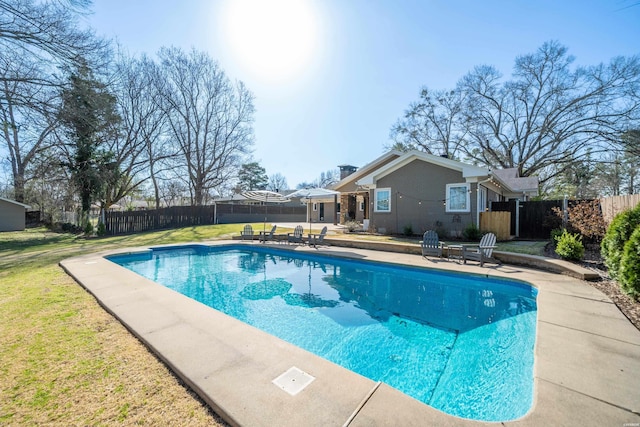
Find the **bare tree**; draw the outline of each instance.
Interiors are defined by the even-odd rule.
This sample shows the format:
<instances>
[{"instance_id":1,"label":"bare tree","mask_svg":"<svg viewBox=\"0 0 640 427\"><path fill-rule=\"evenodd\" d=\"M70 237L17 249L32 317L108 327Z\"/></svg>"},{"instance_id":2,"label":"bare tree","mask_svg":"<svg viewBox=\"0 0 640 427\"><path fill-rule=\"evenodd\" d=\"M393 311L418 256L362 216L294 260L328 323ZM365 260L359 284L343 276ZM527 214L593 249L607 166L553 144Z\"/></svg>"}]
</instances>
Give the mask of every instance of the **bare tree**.
<instances>
[{"instance_id":1,"label":"bare tree","mask_svg":"<svg viewBox=\"0 0 640 427\"><path fill-rule=\"evenodd\" d=\"M422 91L420 101L413 104L391 130L391 136L395 141L394 148L415 148L432 153L458 157L493 168L517 168L521 176L538 175L543 183L563 174L588 155L595 160L612 149L622 151L620 135L627 129L636 127L640 119L640 57L618 57L605 64L587 67L573 67L574 59L559 42L546 42L535 53L521 56L516 59L512 78L507 80L492 66L479 66L462 78L454 91Z\"/></svg>"},{"instance_id":2,"label":"bare tree","mask_svg":"<svg viewBox=\"0 0 640 427\"><path fill-rule=\"evenodd\" d=\"M326 172L322 172L317 180L314 181L314 186L318 188L327 188L332 185L338 182L339 180L340 173L338 169L331 170L327 170Z\"/></svg>"},{"instance_id":3,"label":"bare tree","mask_svg":"<svg viewBox=\"0 0 640 427\"><path fill-rule=\"evenodd\" d=\"M193 50L187 54L176 48L164 48L160 51L162 80L158 81L163 110L167 117L170 136L177 145L182 157L181 169L188 180L193 205L202 205L209 191L235 175L244 155L248 152L253 143L253 96L241 82L231 83L217 63L206 54Z\"/></svg>"},{"instance_id":4,"label":"bare tree","mask_svg":"<svg viewBox=\"0 0 640 427\"><path fill-rule=\"evenodd\" d=\"M280 191L288 189L287 179L280 173L276 173L269 176L268 179L267 189L273 191Z\"/></svg>"},{"instance_id":5,"label":"bare tree","mask_svg":"<svg viewBox=\"0 0 640 427\"><path fill-rule=\"evenodd\" d=\"M107 208L138 189L147 179L151 178L154 189L156 209L160 204L160 194L158 182L158 164L167 158L162 132L166 119L159 103L154 79L157 74L155 64L145 56L140 59L133 59L121 53L115 68L115 77L111 86L117 101L117 109L122 120L115 138L107 143L107 149L114 154L114 159L120 171L120 178L113 183L104 194L103 207Z\"/></svg>"},{"instance_id":6,"label":"bare tree","mask_svg":"<svg viewBox=\"0 0 640 427\"><path fill-rule=\"evenodd\" d=\"M40 67L19 56L4 57L0 55L0 121L2 125L2 144L7 148L9 161L11 165L12 178L15 200L25 202L25 187L33 177L28 174L29 165L33 162L38 153L46 150L50 147L51 141L50 135L55 125L54 117L58 102L58 94L49 87L34 84L26 81L43 73Z\"/></svg>"},{"instance_id":7,"label":"bare tree","mask_svg":"<svg viewBox=\"0 0 640 427\"><path fill-rule=\"evenodd\" d=\"M77 24L79 15L88 11L90 0L0 0L0 52L8 49L19 50L22 56L32 61L58 66L62 65L71 66L79 56L88 59L94 54L101 55L108 43L96 37L91 30L80 30ZM47 78L23 76L20 80L41 83L48 83Z\"/></svg>"},{"instance_id":8,"label":"bare tree","mask_svg":"<svg viewBox=\"0 0 640 427\"><path fill-rule=\"evenodd\" d=\"M567 167L587 155L587 149L596 156L606 151L608 144L619 139L620 131L631 121L637 120L640 103L640 57L616 58L607 65L571 68L573 57L567 54L567 49L556 42L547 42L536 53L517 57L512 80L503 82L500 73L492 67L478 67L462 79L459 87L467 93L466 117L464 121L468 137L467 156L492 167L516 167L522 177L541 173L543 179L549 179L548 168L554 166L555 174L563 172L563 165Z\"/></svg>"},{"instance_id":9,"label":"bare tree","mask_svg":"<svg viewBox=\"0 0 640 427\"><path fill-rule=\"evenodd\" d=\"M430 91L425 86L420 93L420 100L410 105L403 118L397 121L393 127L390 134L394 144L391 148L406 151L416 149L432 154L441 155L451 158L458 157L458 153L466 135L466 131L460 123L462 119L464 106L464 92L457 89L449 91L442 90L438 91Z\"/></svg>"},{"instance_id":10,"label":"bare tree","mask_svg":"<svg viewBox=\"0 0 640 427\"><path fill-rule=\"evenodd\" d=\"M86 11L90 1L84 0L14 0L10 1L0 0L0 118L3 131L0 147L6 146L11 165L14 196L18 201L25 201L25 187L36 175L28 176L27 171L35 173L44 169L29 167L39 153L47 151L50 146L52 133L56 125L54 117L60 103L59 90L64 81L56 72L59 67L73 67L79 57L101 58L109 44L95 37L91 31L80 30L77 26L77 16Z\"/></svg>"}]
</instances>

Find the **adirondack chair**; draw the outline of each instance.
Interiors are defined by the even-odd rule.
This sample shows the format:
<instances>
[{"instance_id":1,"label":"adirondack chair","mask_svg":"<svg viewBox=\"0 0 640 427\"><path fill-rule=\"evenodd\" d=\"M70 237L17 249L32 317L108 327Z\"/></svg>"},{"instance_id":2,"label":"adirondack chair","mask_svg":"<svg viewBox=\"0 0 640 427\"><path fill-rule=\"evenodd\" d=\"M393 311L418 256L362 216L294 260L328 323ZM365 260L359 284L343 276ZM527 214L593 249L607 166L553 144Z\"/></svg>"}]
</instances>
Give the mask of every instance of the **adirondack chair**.
<instances>
[{"instance_id":1,"label":"adirondack chair","mask_svg":"<svg viewBox=\"0 0 640 427\"><path fill-rule=\"evenodd\" d=\"M277 226L278 225L274 225L270 231L271 232L265 232L261 231L259 235L259 239L261 242L272 241L274 240L274 234L276 230Z\"/></svg>"},{"instance_id":2,"label":"adirondack chair","mask_svg":"<svg viewBox=\"0 0 640 427\"><path fill-rule=\"evenodd\" d=\"M253 240L254 235L253 230L251 225L247 224L241 232L241 239L244 240Z\"/></svg>"},{"instance_id":3,"label":"adirondack chair","mask_svg":"<svg viewBox=\"0 0 640 427\"><path fill-rule=\"evenodd\" d=\"M495 234L491 233L487 233L482 238L479 245L463 245L462 255L464 264L468 260L472 260L479 261L481 268L484 264L484 262L488 261L496 263L500 262L492 258L493 249L495 248L496 238Z\"/></svg>"},{"instance_id":4,"label":"adirondack chair","mask_svg":"<svg viewBox=\"0 0 640 427\"><path fill-rule=\"evenodd\" d=\"M287 242L290 243L303 243L303 234L304 230L302 226L298 225L299 226L296 226L293 233L287 233Z\"/></svg>"},{"instance_id":5,"label":"adirondack chair","mask_svg":"<svg viewBox=\"0 0 640 427\"><path fill-rule=\"evenodd\" d=\"M422 243L421 241L422 252L422 256L425 257L428 255L442 257L444 244L439 241L439 237L436 231L429 230L424 233Z\"/></svg>"},{"instance_id":6,"label":"adirondack chair","mask_svg":"<svg viewBox=\"0 0 640 427\"><path fill-rule=\"evenodd\" d=\"M326 226L322 229L320 234L309 234L308 244L315 247L319 244L322 245L323 243L324 238L327 232L327 228Z\"/></svg>"}]
</instances>

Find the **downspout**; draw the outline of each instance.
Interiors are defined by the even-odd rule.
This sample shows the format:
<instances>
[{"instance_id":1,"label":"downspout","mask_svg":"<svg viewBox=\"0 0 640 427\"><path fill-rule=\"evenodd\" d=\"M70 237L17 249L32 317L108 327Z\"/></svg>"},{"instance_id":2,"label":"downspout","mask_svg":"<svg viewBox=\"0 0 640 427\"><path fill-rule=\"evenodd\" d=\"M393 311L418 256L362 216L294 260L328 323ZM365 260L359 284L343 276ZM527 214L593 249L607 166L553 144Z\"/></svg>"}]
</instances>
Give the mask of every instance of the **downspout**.
<instances>
[{"instance_id":1,"label":"downspout","mask_svg":"<svg viewBox=\"0 0 640 427\"><path fill-rule=\"evenodd\" d=\"M491 177L477 183L476 194L477 192L476 201L477 208L476 217L476 223L478 228L480 228L480 211L479 207L480 191L480 185L491 181Z\"/></svg>"}]
</instances>

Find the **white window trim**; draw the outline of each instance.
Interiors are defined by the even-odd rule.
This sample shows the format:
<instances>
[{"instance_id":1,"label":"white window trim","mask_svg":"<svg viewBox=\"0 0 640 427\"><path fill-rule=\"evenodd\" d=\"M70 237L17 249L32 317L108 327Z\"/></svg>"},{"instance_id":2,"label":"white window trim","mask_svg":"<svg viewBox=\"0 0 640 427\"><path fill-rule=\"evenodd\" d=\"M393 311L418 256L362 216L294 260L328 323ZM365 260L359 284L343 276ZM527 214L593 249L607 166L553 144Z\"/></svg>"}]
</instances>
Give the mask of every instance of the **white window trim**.
<instances>
[{"instance_id":1,"label":"white window trim","mask_svg":"<svg viewBox=\"0 0 640 427\"><path fill-rule=\"evenodd\" d=\"M318 209L318 204L319 203L315 202L311 205L313 206L313 211L317 211Z\"/></svg>"},{"instance_id":2,"label":"white window trim","mask_svg":"<svg viewBox=\"0 0 640 427\"><path fill-rule=\"evenodd\" d=\"M378 188L374 190L374 212L389 213L392 211L391 194L391 188ZM384 210L378 209L378 193L380 192L388 192L389 197L388 195L389 205L388 210Z\"/></svg>"},{"instance_id":3,"label":"white window trim","mask_svg":"<svg viewBox=\"0 0 640 427\"><path fill-rule=\"evenodd\" d=\"M446 212L457 213L466 213L470 212L471 203L470 196L470 183L453 183L451 184L446 184ZM451 201L450 192L452 188L458 188L460 187L464 187L466 196L465 204L466 208L462 209L451 209Z\"/></svg>"}]
</instances>

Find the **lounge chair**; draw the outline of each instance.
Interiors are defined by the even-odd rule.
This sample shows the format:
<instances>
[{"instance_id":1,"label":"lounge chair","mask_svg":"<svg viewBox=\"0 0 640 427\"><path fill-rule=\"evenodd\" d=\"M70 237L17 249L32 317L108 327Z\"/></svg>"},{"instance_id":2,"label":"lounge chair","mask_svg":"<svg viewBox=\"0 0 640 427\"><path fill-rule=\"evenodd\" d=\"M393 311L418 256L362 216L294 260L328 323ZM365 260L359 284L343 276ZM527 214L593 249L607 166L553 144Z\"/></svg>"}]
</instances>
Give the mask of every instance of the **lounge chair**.
<instances>
[{"instance_id":1,"label":"lounge chair","mask_svg":"<svg viewBox=\"0 0 640 427\"><path fill-rule=\"evenodd\" d=\"M479 261L481 267L488 261L500 264L500 262L492 258L492 253L495 248L496 238L495 234L491 233L487 233L482 238L479 245L462 245L462 253L463 261L466 265L466 260L472 260Z\"/></svg>"},{"instance_id":2,"label":"lounge chair","mask_svg":"<svg viewBox=\"0 0 640 427\"><path fill-rule=\"evenodd\" d=\"M439 237L436 231L429 230L424 233L423 238L421 245L422 249L422 256L425 257L428 255L442 257L444 244L439 241Z\"/></svg>"},{"instance_id":3,"label":"lounge chair","mask_svg":"<svg viewBox=\"0 0 640 427\"><path fill-rule=\"evenodd\" d=\"M287 242L290 243L303 243L303 234L304 230L302 226L298 225L299 226L296 226L293 233L287 233Z\"/></svg>"},{"instance_id":4,"label":"lounge chair","mask_svg":"<svg viewBox=\"0 0 640 427\"><path fill-rule=\"evenodd\" d=\"M244 229L241 232L241 239L244 240L253 240L254 235L253 230L251 225L245 225Z\"/></svg>"},{"instance_id":5,"label":"lounge chair","mask_svg":"<svg viewBox=\"0 0 640 427\"><path fill-rule=\"evenodd\" d=\"M324 238L327 232L327 228L326 226L322 229L320 234L309 234L308 244L315 247L319 244L322 245L323 243Z\"/></svg>"},{"instance_id":6,"label":"lounge chair","mask_svg":"<svg viewBox=\"0 0 640 427\"><path fill-rule=\"evenodd\" d=\"M277 226L278 225L274 225L270 231L271 232L267 232L261 231L259 235L259 239L261 242L272 241L274 240L274 234L276 230Z\"/></svg>"}]
</instances>

